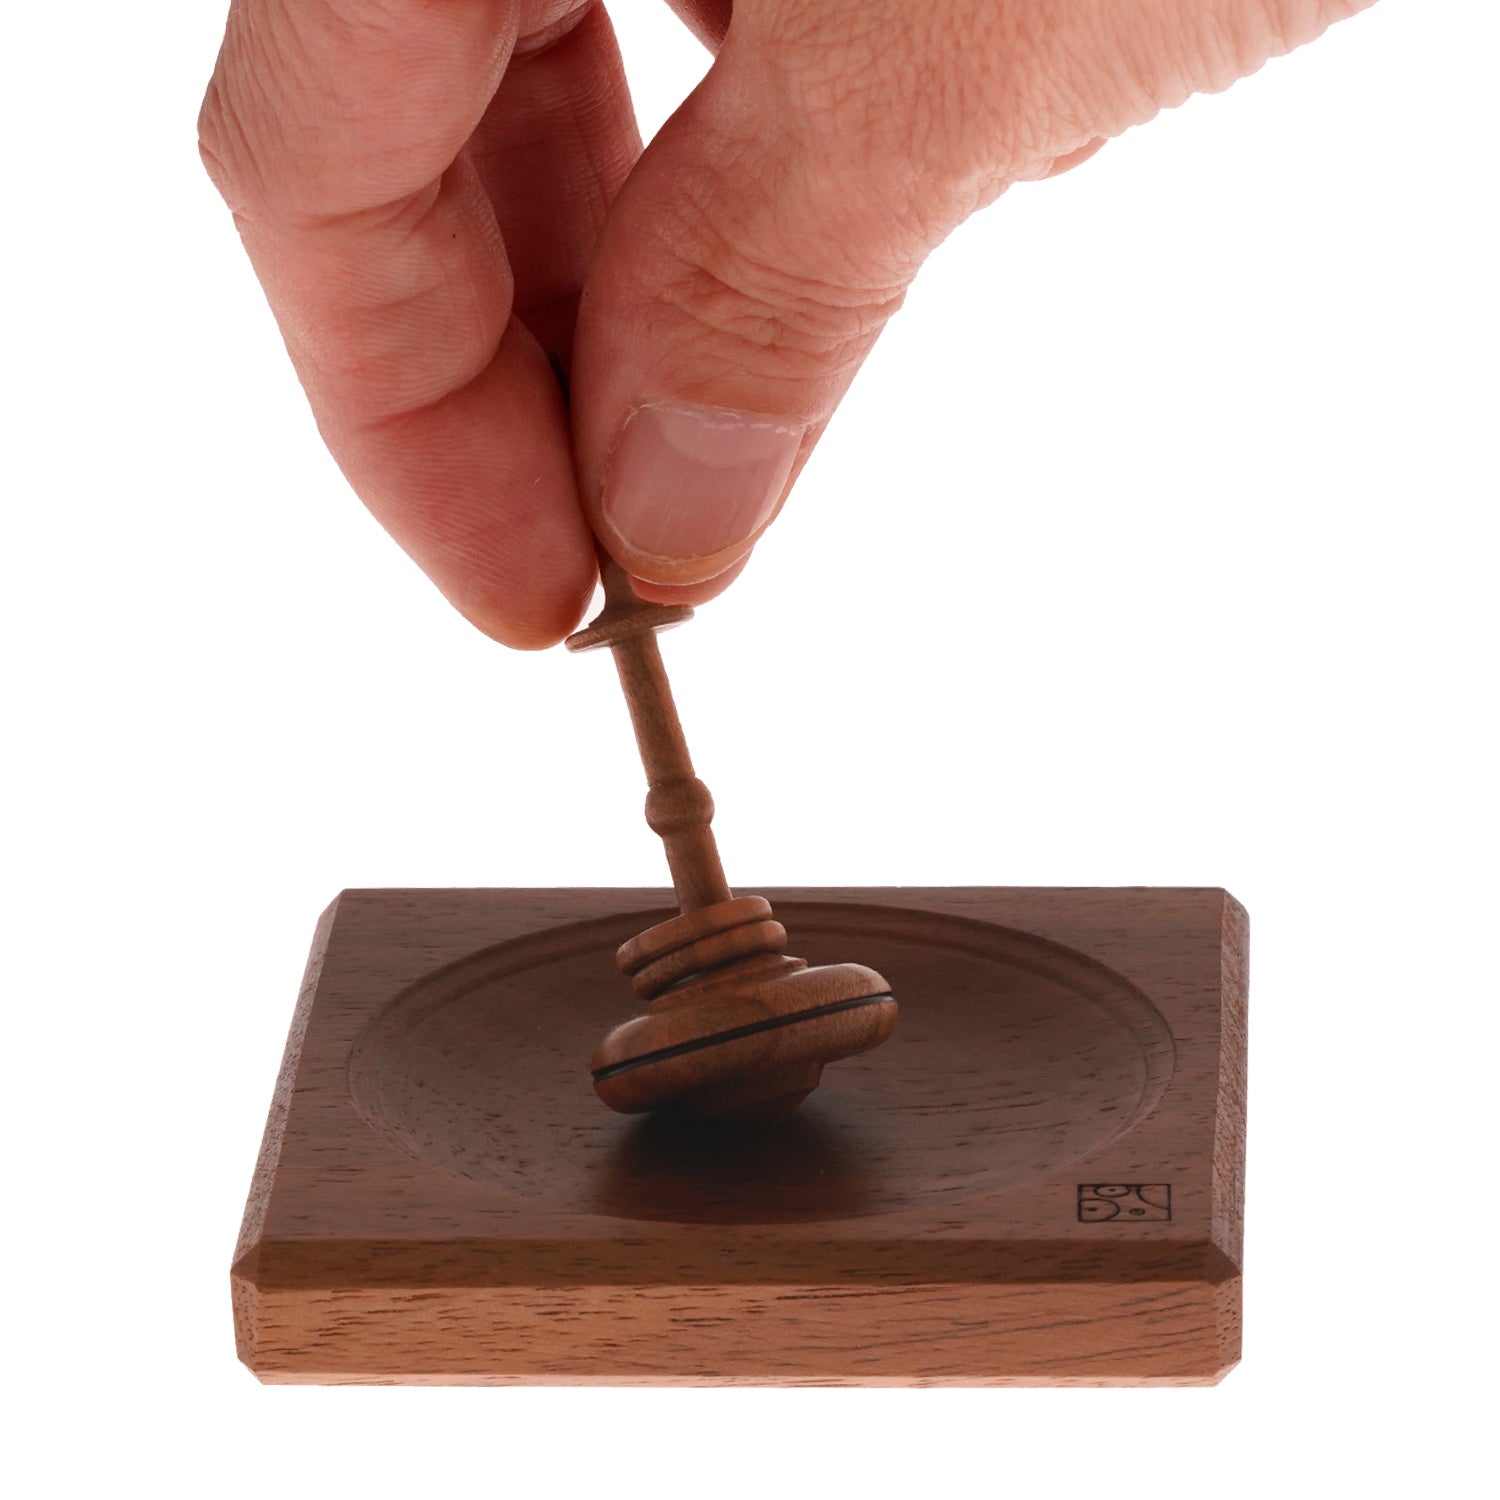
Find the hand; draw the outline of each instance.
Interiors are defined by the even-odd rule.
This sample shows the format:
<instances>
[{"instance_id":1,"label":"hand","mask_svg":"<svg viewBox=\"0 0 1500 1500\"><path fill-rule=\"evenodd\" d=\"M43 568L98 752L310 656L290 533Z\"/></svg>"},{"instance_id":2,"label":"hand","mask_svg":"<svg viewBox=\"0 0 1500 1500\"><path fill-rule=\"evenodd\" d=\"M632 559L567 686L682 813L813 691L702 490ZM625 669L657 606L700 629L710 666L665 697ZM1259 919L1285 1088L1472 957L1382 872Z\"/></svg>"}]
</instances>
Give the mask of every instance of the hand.
<instances>
[{"instance_id":1,"label":"hand","mask_svg":"<svg viewBox=\"0 0 1500 1500\"><path fill-rule=\"evenodd\" d=\"M230 206L328 445L359 496L451 600L479 629L514 647L549 646L576 624L595 580L591 527L649 597L701 601L728 585L775 514L848 385L925 258L957 224L1015 183L1066 171L1116 135L1197 92L1220 90L1374 0L734 0L690 0L670 2L718 57L702 82L643 155L620 62L603 5L582 0L235 0L200 124L203 158ZM557 374L571 379L571 416Z\"/></svg>"}]
</instances>

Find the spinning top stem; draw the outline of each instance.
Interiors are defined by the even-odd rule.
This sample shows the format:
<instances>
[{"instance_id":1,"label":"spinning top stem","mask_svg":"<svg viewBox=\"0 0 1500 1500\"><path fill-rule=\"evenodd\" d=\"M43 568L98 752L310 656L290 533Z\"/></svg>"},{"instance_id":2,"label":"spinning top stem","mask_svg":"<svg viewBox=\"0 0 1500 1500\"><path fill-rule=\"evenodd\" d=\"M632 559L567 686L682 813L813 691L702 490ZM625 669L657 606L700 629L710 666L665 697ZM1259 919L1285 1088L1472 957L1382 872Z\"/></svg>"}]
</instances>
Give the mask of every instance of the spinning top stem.
<instances>
[{"instance_id":1,"label":"spinning top stem","mask_svg":"<svg viewBox=\"0 0 1500 1500\"><path fill-rule=\"evenodd\" d=\"M732 899L711 827L714 805L708 787L696 777L654 633L623 638L612 651L629 709L649 788L646 806L647 824L662 838L678 904L685 913Z\"/></svg>"},{"instance_id":2,"label":"spinning top stem","mask_svg":"<svg viewBox=\"0 0 1500 1500\"><path fill-rule=\"evenodd\" d=\"M684 914L732 898L710 826L715 807L709 789L695 774L655 634L693 616L690 606L652 605L635 597L624 570L601 554L601 573L606 593L605 609L588 627L568 638L567 647L574 652L610 645L649 784L646 806L647 824L663 839L676 897Z\"/></svg>"}]
</instances>

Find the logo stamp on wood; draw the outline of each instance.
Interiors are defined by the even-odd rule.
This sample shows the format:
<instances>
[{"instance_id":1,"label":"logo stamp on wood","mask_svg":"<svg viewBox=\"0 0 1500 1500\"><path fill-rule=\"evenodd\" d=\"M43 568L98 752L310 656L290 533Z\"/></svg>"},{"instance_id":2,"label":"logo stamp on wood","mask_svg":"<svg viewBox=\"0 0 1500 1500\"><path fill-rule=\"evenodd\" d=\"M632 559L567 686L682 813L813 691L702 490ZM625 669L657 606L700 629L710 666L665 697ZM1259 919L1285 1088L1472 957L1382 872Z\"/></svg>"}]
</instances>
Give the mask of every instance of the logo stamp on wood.
<instances>
[{"instance_id":1,"label":"logo stamp on wood","mask_svg":"<svg viewBox=\"0 0 1500 1500\"><path fill-rule=\"evenodd\" d=\"M1078 1218L1080 1222L1130 1221L1138 1222L1160 1222L1172 1220L1170 1184L1079 1184L1078 1189Z\"/></svg>"}]
</instances>

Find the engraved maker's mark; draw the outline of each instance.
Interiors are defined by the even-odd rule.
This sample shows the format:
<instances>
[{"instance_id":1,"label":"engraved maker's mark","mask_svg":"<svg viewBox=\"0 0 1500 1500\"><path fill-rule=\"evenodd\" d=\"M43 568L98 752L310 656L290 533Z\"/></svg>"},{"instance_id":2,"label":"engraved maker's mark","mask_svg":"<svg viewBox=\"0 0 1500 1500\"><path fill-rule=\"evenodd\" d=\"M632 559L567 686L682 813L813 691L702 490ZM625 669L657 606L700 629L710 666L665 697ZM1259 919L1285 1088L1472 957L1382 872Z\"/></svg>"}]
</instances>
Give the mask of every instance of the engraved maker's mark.
<instances>
[{"instance_id":1,"label":"engraved maker's mark","mask_svg":"<svg viewBox=\"0 0 1500 1500\"><path fill-rule=\"evenodd\" d=\"M1077 1191L1077 1214L1079 1222L1162 1222L1172 1220L1170 1184L1079 1184Z\"/></svg>"}]
</instances>

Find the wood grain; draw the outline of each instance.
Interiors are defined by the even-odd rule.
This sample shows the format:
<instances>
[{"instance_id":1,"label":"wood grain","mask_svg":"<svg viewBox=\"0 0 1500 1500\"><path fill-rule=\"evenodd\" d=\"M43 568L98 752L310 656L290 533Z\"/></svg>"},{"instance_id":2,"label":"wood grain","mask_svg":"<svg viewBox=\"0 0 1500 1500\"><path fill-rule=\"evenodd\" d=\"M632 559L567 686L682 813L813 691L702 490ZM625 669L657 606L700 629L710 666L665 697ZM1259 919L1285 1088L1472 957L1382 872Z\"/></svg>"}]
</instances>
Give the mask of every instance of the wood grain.
<instances>
[{"instance_id":1,"label":"wood grain","mask_svg":"<svg viewBox=\"0 0 1500 1500\"><path fill-rule=\"evenodd\" d=\"M768 891L796 943L814 960L857 943L903 992L903 1026L883 1049L841 1063L799 1115L760 1140L659 1115L631 1121L598 1109L577 1047L632 1002L612 968L612 951L649 919L670 916L670 892L626 891L346 891L320 925L231 1273L239 1353L263 1381L344 1383L1209 1384L1238 1360L1244 1152L1245 918L1221 890L898 889Z\"/></svg>"}]
</instances>

